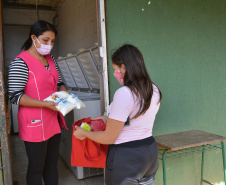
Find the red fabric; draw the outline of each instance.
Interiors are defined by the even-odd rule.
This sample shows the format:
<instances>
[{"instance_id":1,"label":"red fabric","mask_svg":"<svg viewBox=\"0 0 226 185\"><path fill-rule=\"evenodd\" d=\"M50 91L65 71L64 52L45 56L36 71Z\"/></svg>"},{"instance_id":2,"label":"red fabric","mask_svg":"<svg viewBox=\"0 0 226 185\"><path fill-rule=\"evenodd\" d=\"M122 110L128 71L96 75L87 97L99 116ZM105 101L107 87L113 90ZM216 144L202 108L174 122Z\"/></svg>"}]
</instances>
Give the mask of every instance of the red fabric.
<instances>
[{"instance_id":1,"label":"red fabric","mask_svg":"<svg viewBox=\"0 0 226 185\"><path fill-rule=\"evenodd\" d=\"M99 120L91 120L91 122L89 123L91 126L91 131L102 131L106 129L106 125L103 121L102 119L97 119Z\"/></svg>"},{"instance_id":2,"label":"red fabric","mask_svg":"<svg viewBox=\"0 0 226 185\"><path fill-rule=\"evenodd\" d=\"M108 147L108 145L105 145L97 143L87 138L83 140L81 140L77 139L74 135L72 135L72 143L71 162L71 166L90 167L101 168L105 168L106 159ZM100 131L105 130L106 125L105 124L102 119L97 120L93 120L92 121L90 117L89 118L85 118L73 123L73 133L77 129L75 129L75 125L80 126L82 122L85 122L91 125L91 128L94 124L94 127L93 127L95 131Z\"/></svg>"}]
</instances>

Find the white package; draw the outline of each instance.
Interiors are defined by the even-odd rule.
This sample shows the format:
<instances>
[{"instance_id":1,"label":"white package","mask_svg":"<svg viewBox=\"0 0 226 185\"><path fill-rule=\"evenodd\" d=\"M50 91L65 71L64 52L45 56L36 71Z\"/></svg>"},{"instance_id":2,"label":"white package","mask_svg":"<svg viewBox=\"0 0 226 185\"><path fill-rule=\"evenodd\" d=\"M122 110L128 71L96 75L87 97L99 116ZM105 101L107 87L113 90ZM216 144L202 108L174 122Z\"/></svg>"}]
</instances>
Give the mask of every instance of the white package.
<instances>
[{"instance_id":1,"label":"white package","mask_svg":"<svg viewBox=\"0 0 226 185\"><path fill-rule=\"evenodd\" d=\"M63 115L64 116L69 112L75 108L77 107L73 104L69 102L63 98L57 95L56 92L55 92L45 99L43 100L46 101L50 101L58 103L58 105L56 107Z\"/></svg>"},{"instance_id":2,"label":"white package","mask_svg":"<svg viewBox=\"0 0 226 185\"><path fill-rule=\"evenodd\" d=\"M81 108L85 107L85 104L74 94L67 91L59 91L55 93L57 94L57 95L65 99L69 102L75 105L77 109L81 109Z\"/></svg>"}]
</instances>

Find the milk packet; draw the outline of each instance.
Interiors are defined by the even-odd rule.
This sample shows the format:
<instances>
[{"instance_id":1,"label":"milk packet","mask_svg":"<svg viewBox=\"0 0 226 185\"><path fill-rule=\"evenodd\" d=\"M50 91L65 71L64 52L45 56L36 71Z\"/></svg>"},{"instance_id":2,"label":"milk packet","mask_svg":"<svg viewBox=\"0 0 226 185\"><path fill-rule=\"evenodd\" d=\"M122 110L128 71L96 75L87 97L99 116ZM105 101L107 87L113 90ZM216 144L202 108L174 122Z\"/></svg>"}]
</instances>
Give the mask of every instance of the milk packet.
<instances>
[{"instance_id":1,"label":"milk packet","mask_svg":"<svg viewBox=\"0 0 226 185\"><path fill-rule=\"evenodd\" d=\"M56 92L55 92L45 99L43 100L46 101L50 101L58 103L58 105L56 107L63 115L64 116L76 107L75 105L69 102L63 98L57 95Z\"/></svg>"},{"instance_id":2,"label":"milk packet","mask_svg":"<svg viewBox=\"0 0 226 185\"><path fill-rule=\"evenodd\" d=\"M81 108L85 107L85 104L74 94L67 91L60 91L56 92L57 95L64 98L65 99L69 102L76 106L77 109L81 109Z\"/></svg>"}]
</instances>

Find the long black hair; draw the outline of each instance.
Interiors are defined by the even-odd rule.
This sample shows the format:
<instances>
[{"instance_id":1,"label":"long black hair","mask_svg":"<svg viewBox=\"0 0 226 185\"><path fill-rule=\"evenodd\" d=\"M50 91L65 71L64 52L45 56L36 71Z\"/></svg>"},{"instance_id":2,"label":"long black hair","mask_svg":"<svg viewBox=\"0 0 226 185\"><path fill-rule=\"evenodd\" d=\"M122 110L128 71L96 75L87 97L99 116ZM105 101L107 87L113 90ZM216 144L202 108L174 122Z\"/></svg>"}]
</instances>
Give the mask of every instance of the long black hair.
<instances>
[{"instance_id":1,"label":"long black hair","mask_svg":"<svg viewBox=\"0 0 226 185\"><path fill-rule=\"evenodd\" d=\"M138 110L137 114L132 118L136 118L143 114L147 111L150 106L153 93L153 83L146 69L143 57L140 51L135 46L128 44L124 44L124 45L117 49L113 54L111 58L112 59L112 63L120 67L123 63L124 64L126 70L124 76L124 86L127 86L138 99L140 104L139 112ZM161 101L162 97L161 91L158 88L160 97L159 102Z\"/></svg>"},{"instance_id":2,"label":"long black hair","mask_svg":"<svg viewBox=\"0 0 226 185\"><path fill-rule=\"evenodd\" d=\"M51 24L43 20L40 20L38 21L32 25L31 30L30 28L29 38L26 40L21 49L27 50L31 47L32 43L31 35L35 35L37 37L47 31L53 31L57 36L57 31L55 27Z\"/></svg>"}]
</instances>

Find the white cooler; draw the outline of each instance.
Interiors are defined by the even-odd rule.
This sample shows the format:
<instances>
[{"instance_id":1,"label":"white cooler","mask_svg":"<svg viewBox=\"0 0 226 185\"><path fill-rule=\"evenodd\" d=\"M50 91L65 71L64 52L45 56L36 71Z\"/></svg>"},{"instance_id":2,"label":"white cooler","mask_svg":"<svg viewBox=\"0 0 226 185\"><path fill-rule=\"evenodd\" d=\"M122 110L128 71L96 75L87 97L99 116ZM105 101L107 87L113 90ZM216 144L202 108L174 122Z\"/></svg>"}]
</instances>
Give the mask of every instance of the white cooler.
<instances>
[{"instance_id":1,"label":"white cooler","mask_svg":"<svg viewBox=\"0 0 226 185\"><path fill-rule=\"evenodd\" d=\"M71 166L71 159L72 137L72 124L76 121L88 117L96 117L101 116L100 103L99 72L98 72L101 66L101 60L99 55L99 51L98 46L79 53L75 54L71 54L66 57L59 57L57 62L61 76L65 84L70 92L76 93L79 98L85 103L86 107L79 110L75 109L67 114L65 117L66 125L67 123L68 130L63 129L60 147L60 154L63 159L79 180L88 177L103 174L103 168L97 168L77 167Z\"/></svg>"}]
</instances>

